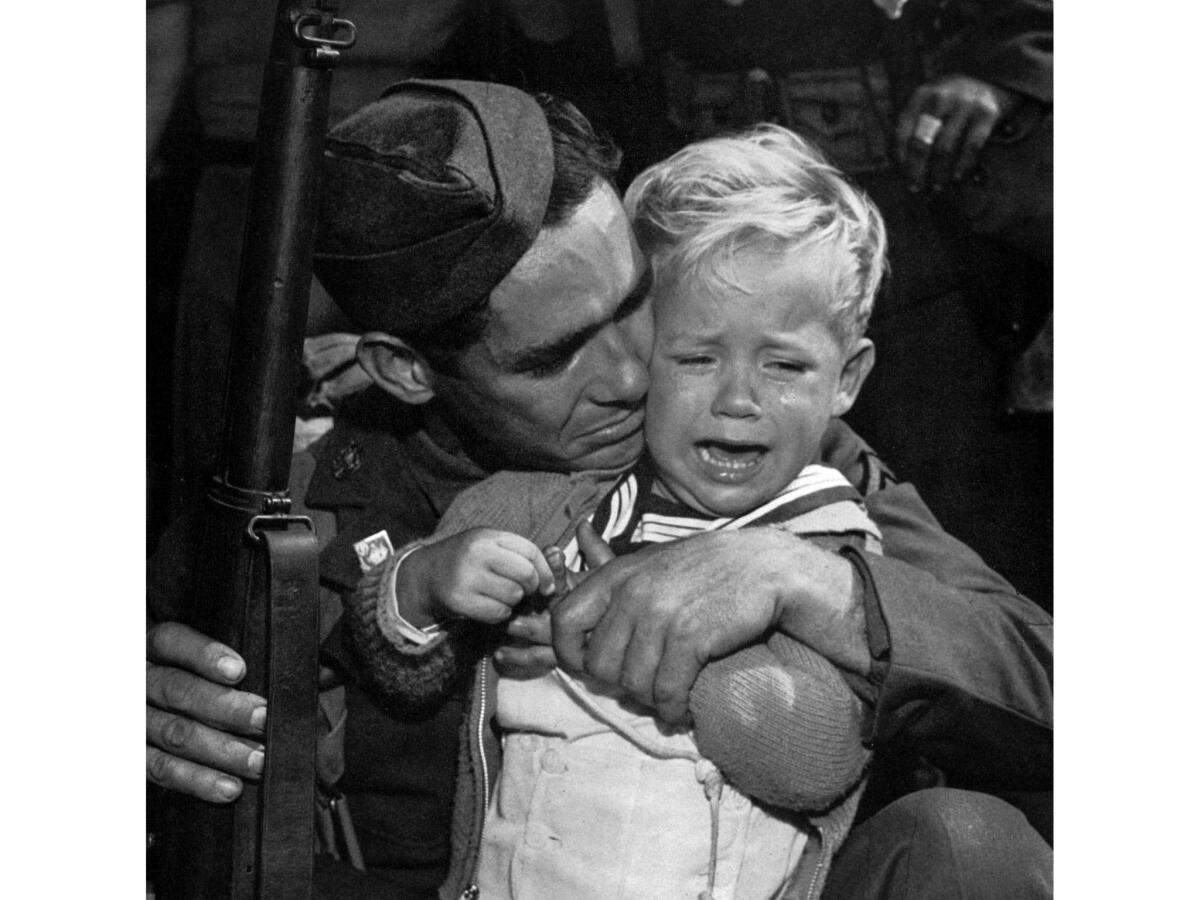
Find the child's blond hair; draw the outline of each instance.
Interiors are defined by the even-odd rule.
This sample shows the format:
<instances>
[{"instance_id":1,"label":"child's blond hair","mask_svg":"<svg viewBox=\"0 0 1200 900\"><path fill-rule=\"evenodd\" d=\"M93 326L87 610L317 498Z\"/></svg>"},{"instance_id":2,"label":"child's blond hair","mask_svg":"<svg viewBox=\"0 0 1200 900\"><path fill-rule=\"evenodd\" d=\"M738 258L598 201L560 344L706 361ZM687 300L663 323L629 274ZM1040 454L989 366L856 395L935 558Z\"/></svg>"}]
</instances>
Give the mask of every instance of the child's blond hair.
<instances>
[{"instance_id":1,"label":"child's blond hair","mask_svg":"<svg viewBox=\"0 0 1200 900\"><path fill-rule=\"evenodd\" d=\"M781 126L763 124L741 133L698 141L640 173L626 192L625 207L641 247L649 259L656 280L676 278L685 274L738 287L724 270L734 251L749 245L772 247L784 252L826 243L838 252L831 313L838 335L846 342L863 336L885 268L886 236L880 212L865 194L851 186L812 144Z\"/></svg>"}]
</instances>

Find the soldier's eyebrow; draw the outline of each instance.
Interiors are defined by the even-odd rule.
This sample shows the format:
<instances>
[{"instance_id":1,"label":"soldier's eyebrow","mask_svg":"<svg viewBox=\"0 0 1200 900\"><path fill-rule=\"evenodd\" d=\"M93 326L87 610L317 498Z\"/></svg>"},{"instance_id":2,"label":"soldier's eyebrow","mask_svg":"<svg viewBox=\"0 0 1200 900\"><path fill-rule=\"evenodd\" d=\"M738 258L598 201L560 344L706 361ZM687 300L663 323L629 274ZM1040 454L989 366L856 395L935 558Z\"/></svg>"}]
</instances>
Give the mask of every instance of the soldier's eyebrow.
<instances>
[{"instance_id":1,"label":"soldier's eyebrow","mask_svg":"<svg viewBox=\"0 0 1200 900\"><path fill-rule=\"evenodd\" d=\"M610 319L585 326L569 334L545 343L524 349L514 355L504 368L514 372L528 372L548 369L565 363L597 333L611 322L623 321L641 306L649 292L652 282L651 271L647 267L632 290L614 311Z\"/></svg>"},{"instance_id":2,"label":"soldier's eyebrow","mask_svg":"<svg viewBox=\"0 0 1200 900\"><path fill-rule=\"evenodd\" d=\"M620 321L629 316L639 308L649 293L652 283L652 274L649 266L647 265L635 286L618 307L613 316L613 321Z\"/></svg>"}]
</instances>

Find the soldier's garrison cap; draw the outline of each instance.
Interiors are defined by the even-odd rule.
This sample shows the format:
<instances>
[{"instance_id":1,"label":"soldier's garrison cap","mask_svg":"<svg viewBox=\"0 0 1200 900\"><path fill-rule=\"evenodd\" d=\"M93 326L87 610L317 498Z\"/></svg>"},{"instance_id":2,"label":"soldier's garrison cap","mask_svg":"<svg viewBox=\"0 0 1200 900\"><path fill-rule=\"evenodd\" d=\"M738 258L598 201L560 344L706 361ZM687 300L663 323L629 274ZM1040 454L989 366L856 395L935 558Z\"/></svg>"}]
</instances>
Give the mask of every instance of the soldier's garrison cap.
<instances>
[{"instance_id":1,"label":"soldier's garrison cap","mask_svg":"<svg viewBox=\"0 0 1200 900\"><path fill-rule=\"evenodd\" d=\"M358 110L330 131L324 154L322 199L313 270L339 307L364 331L377 330L402 336L430 332L487 296L531 246L540 230L553 178L553 144L544 114L532 96L506 85L459 80L407 80L389 87L380 99Z\"/></svg>"}]
</instances>

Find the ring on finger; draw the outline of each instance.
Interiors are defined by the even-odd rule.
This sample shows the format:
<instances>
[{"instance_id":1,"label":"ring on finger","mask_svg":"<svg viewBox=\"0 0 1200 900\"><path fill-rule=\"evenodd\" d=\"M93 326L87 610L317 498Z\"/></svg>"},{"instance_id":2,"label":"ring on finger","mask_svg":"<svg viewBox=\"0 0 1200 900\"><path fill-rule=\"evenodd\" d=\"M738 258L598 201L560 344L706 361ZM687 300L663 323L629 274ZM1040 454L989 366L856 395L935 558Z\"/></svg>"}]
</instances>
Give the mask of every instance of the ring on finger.
<instances>
[{"instance_id":1,"label":"ring on finger","mask_svg":"<svg viewBox=\"0 0 1200 900\"><path fill-rule=\"evenodd\" d=\"M918 117L913 135L914 141L925 146L932 146L944 124L942 119L928 113L923 113Z\"/></svg>"}]
</instances>

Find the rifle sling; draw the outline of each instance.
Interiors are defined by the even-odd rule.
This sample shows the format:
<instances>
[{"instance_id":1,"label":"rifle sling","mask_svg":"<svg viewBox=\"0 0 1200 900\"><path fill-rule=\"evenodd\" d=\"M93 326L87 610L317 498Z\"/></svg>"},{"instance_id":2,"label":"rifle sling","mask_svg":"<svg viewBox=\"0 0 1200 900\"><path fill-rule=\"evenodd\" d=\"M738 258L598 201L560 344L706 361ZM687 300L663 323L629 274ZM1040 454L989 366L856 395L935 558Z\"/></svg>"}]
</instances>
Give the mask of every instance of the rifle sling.
<instances>
[{"instance_id":1,"label":"rifle sling","mask_svg":"<svg viewBox=\"0 0 1200 900\"><path fill-rule=\"evenodd\" d=\"M258 900L294 900L311 896L312 854L299 849L313 847L314 772L316 743L319 610L316 537L310 528L292 527L285 530L263 530L269 579L268 716L266 728L267 761L262 780L262 830Z\"/></svg>"}]
</instances>

